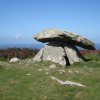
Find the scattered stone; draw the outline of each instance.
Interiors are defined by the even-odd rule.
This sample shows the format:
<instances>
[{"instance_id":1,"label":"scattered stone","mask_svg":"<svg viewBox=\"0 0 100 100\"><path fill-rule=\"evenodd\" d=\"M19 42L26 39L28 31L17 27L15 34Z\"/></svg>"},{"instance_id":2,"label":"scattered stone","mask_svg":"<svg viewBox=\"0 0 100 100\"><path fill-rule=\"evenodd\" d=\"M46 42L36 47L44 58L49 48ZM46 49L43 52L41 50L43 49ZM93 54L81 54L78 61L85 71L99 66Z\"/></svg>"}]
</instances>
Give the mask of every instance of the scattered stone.
<instances>
[{"instance_id":1,"label":"scattered stone","mask_svg":"<svg viewBox=\"0 0 100 100\"><path fill-rule=\"evenodd\" d=\"M67 70L69 71L67 72L72 74L74 72L71 70Z\"/></svg>"},{"instance_id":2,"label":"scattered stone","mask_svg":"<svg viewBox=\"0 0 100 100\"><path fill-rule=\"evenodd\" d=\"M16 63L14 62L19 62L21 60L18 58L11 58L10 62Z\"/></svg>"},{"instance_id":3,"label":"scattered stone","mask_svg":"<svg viewBox=\"0 0 100 100\"><path fill-rule=\"evenodd\" d=\"M57 70L61 73L59 74L64 74L65 72L65 70Z\"/></svg>"},{"instance_id":4,"label":"scattered stone","mask_svg":"<svg viewBox=\"0 0 100 100\"><path fill-rule=\"evenodd\" d=\"M49 72L47 72L44 74L49 74Z\"/></svg>"},{"instance_id":5,"label":"scattered stone","mask_svg":"<svg viewBox=\"0 0 100 100\"><path fill-rule=\"evenodd\" d=\"M15 83L15 81L11 81L10 83Z\"/></svg>"},{"instance_id":6,"label":"scattered stone","mask_svg":"<svg viewBox=\"0 0 100 100\"><path fill-rule=\"evenodd\" d=\"M28 76L32 74L26 74Z\"/></svg>"},{"instance_id":7,"label":"scattered stone","mask_svg":"<svg viewBox=\"0 0 100 100\"><path fill-rule=\"evenodd\" d=\"M51 76L52 81L53 80L56 80L59 84L64 85L74 85L82 87L86 87L86 86L76 82L68 81L63 81L58 79L58 78Z\"/></svg>"},{"instance_id":8,"label":"scattered stone","mask_svg":"<svg viewBox=\"0 0 100 100\"><path fill-rule=\"evenodd\" d=\"M44 96L44 100L47 100L47 96Z\"/></svg>"},{"instance_id":9,"label":"scattered stone","mask_svg":"<svg viewBox=\"0 0 100 100\"><path fill-rule=\"evenodd\" d=\"M57 67L55 66L57 65L53 64L48 67L51 69L55 69Z\"/></svg>"},{"instance_id":10,"label":"scattered stone","mask_svg":"<svg viewBox=\"0 0 100 100\"><path fill-rule=\"evenodd\" d=\"M38 69L39 72L44 70L42 69Z\"/></svg>"},{"instance_id":11,"label":"scattered stone","mask_svg":"<svg viewBox=\"0 0 100 100\"><path fill-rule=\"evenodd\" d=\"M78 74L80 72L78 71L74 71Z\"/></svg>"}]
</instances>

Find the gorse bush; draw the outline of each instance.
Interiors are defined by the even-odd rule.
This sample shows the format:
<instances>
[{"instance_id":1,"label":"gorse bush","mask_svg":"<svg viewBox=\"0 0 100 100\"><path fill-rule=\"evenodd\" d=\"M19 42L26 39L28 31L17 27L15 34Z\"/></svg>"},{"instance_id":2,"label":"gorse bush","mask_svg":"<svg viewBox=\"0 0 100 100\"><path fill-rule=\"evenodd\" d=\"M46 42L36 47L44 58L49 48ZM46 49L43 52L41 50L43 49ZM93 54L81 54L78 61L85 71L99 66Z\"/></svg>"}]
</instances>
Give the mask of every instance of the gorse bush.
<instances>
[{"instance_id":1,"label":"gorse bush","mask_svg":"<svg viewBox=\"0 0 100 100\"><path fill-rule=\"evenodd\" d=\"M34 57L38 52L39 50L38 49L24 48L9 48L5 49L0 49L0 59L9 59L14 57L18 57L18 58L22 59L30 57Z\"/></svg>"}]
</instances>

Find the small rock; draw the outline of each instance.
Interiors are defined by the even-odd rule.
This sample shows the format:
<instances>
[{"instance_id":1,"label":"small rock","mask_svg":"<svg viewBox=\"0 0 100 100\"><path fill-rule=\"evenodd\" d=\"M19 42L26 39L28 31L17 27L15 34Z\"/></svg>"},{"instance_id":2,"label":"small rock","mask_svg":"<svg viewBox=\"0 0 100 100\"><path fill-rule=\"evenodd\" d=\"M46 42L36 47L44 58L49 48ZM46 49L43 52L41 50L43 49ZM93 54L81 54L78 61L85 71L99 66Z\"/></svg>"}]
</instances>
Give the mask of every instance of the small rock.
<instances>
[{"instance_id":1,"label":"small rock","mask_svg":"<svg viewBox=\"0 0 100 100\"><path fill-rule=\"evenodd\" d=\"M26 74L28 76L32 74Z\"/></svg>"},{"instance_id":2,"label":"small rock","mask_svg":"<svg viewBox=\"0 0 100 100\"><path fill-rule=\"evenodd\" d=\"M49 74L49 72L47 72L44 74Z\"/></svg>"},{"instance_id":3,"label":"small rock","mask_svg":"<svg viewBox=\"0 0 100 100\"><path fill-rule=\"evenodd\" d=\"M74 72L79 73L79 71L76 71Z\"/></svg>"},{"instance_id":4,"label":"small rock","mask_svg":"<svg viewBox=\"0 0 100 100\"><path fill-rule=\"evenodd\" d=\"M65 72L65 70L59 70L60 74L64 74Z\"/></svg>"},{"instance_id":5,"label":"small rock","mask_svg":"<svg viewBox=\"0 0 100 100\"><path fill-rule=\"evenodd\" d=\"M44 100L47 100L47 96L44 96Z\"/></svg>"},{"instance_id":6,"label":"small rock","mask_svg":"<svg viewBox=\"0 0 100 100\"><path fill-rule=\"evenodd\" d=\"M57 78L53 76L49 77L53 80L56 80Z\"/></svg>"},{"instance_id":7,"label":"small rock","mask_svg":"<svg viewBox=\"0 0 100 100\"><path fill-rule=\"evenodd\" d=\"M55 66L57 65L53 64L48 67L51 69L55 69L57 67Z\"/></svg>"},{"instance_id":8,"label":"small rock","mask_svg":"<svg viewBox=\"0 0 100 100\"><path fill-rule=\"evenodd\" d=\"M39 72L43 70L44 69L38 69Z\"/></svg>"},{"instance_id":9,"label":"small rock","mask_svg":"<svg viewBox=\"0 0 100 100\"><path fill-rule=\"evenodd\" d=\"M71 70L69 70L68 73L73 73L73 71Z\"/></svg>"},{"instance_id":10,"label":"small rock","mask_svg":"<svg viewBox=\"0 0 100 100\"><path fill-rule=\"evenodd\" d=\"M13 63L20 61L20 59L18 58L11 58L10 62L15 62Z\"/></svg>"},{"instance_id":11,"label":"small rock","mask_svg":"<svg viewBox=\"0 0 100 100\"><path fill-rule=\"evenodd\" d=\"M50 77L52 80L56 80L59 84L64 85L74 85L82 87L86 87L86 86L80 83L69 81L63 81L58 79L58 78L52 76Z\"/></svg>"}]
</instances>

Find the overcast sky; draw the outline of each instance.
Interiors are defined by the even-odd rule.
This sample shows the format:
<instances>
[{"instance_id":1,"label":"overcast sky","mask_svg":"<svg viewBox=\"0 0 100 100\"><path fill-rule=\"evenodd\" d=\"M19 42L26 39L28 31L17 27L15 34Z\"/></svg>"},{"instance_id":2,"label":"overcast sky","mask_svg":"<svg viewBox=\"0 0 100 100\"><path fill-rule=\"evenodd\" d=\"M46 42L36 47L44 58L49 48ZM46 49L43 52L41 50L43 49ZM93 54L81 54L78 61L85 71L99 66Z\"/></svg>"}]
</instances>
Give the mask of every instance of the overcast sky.
<instances>
[{"instance_id":1,"label":"overcast sky","mask_svg":"<svg viewBox=\"0 0 100 100\"><path fill-rule=\"evenodd\" d=\"M67 30L78 33L91 40L96 43L100 43L100 0L0 0L0 43L33 43L37 42L33 39L33 35L36 34L36 33L48 28L55 28L60 29Z\"/></svg>"}]
</instances>

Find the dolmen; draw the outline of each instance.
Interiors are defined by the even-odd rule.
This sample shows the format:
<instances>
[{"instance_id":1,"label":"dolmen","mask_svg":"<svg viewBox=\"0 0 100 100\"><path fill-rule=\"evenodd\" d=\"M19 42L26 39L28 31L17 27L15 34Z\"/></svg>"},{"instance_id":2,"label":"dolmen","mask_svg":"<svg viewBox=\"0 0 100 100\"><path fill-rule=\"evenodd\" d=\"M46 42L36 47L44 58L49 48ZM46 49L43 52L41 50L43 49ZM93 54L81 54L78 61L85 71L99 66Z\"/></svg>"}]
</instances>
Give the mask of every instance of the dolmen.
<instances>
[{"instance_id":1,"label":"dolmen","mask_svg":"<svg viewBox=\"0 0 100 100\"><path fill-rule=\"evenodd\" d=\"M56 63L58 63L63 66L70 65L74 63L75 62L82 62L86 60L80 53L77 47L78 46L84 48L84 49L93 50L95 49L95 46L93 42L87 39L86 38L75 33L61 30L50 28L51 29L47 29L39 33L37 33L34 37L37 41L45 43L47 43L38 53L33 59L33 62L37 61L41 62L39 61L50 61Z\"/></svg>"}]
</instances>

